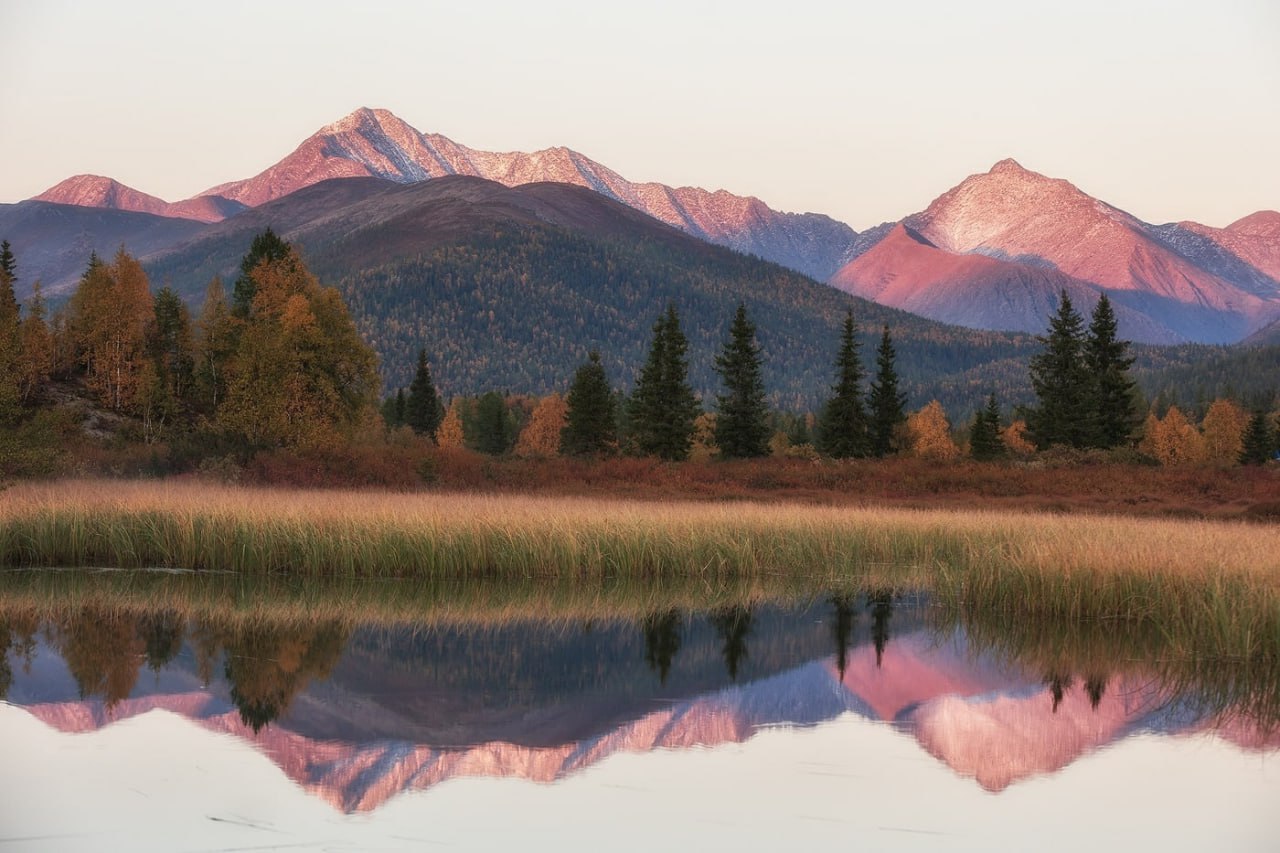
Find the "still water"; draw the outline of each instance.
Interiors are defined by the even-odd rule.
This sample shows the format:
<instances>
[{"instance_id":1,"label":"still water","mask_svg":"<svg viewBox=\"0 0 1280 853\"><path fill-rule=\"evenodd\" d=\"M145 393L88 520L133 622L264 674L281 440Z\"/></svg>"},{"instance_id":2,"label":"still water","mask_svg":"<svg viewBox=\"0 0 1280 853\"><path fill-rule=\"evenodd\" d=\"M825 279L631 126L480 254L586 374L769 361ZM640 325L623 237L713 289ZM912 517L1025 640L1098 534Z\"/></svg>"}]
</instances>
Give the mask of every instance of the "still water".
<instances>
[{"instance_id":1,"label":"still water","mask_svg":"<svg viewBox=\"0 0 1280 853\"><path fill-rule=\"evenodd\" d=\"M1275 682L1203 684L1167 662L1134 660L1132 647L1070 655L1032 642L1005 643L937 615L920 597L873 593L723 607L710 612L658 611L638 619L564 620L529 614L471 622L463 612L427 623L203 618L170 611L90 606L0 619L0 745L0 850L68 850L697 849L776 850L816 844L877 849L1099 849L1280 850L1280 737Z\"/></svg>"}]
</instances>

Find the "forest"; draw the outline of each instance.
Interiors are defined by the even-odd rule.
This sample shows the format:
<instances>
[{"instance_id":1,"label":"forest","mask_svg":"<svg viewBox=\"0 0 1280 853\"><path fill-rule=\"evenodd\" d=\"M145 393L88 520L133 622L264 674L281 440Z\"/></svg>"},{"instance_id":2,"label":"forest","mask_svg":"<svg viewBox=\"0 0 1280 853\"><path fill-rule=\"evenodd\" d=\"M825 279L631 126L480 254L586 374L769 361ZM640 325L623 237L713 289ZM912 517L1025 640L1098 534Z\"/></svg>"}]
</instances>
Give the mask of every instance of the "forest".
<instances>
[{"instance_id":1,"label":"forest","mask_svg":"<svg viewBox=\"0 0 1280 853\"><path fill-rule=\"evenodd\" d=\"M532 226L339 279L336 289L322 285L298 250L268 229L251 239L230 287L214 277L197 312L169 285L154 291L144 266L122 249L109 261L92 256L72 297L51 312L36 287L24 306L13 295L21 263L4 243L0 307L0 476L28 476L70 472L280 474L288 459L367 449L366 458L407 453L422 481L438 479L435 450L465 450L493 457L652 456L670 461L772 457L807 460L899 456L933 459L1029 459L1054 448L1112 453L1117 461L1220 467L1267 460L1276 450L1275 348L1143 348L1118 341L1110 319L1111 367L1089 360L1105 347L1063 299L1069 365L1045 366L1057 331L1038 337L958 330L884 308L854 315L850 300L832 289L789 289L786 271L768 265L778 279L760 279L758 260L715 249L693 267L660 244L602 244L550 227ZM1115 411L1104 417L1100 398L1052 400L1053 369L1059 386L1093 389L1095 376L1113 376L1109 405ZM835 317L831 329L814 330L807 320L816 308ZM1083 433L1055 432L1054 423L1095 424ZM938 383L943 364L961 378Z\"/></svg>"}]
</instances>

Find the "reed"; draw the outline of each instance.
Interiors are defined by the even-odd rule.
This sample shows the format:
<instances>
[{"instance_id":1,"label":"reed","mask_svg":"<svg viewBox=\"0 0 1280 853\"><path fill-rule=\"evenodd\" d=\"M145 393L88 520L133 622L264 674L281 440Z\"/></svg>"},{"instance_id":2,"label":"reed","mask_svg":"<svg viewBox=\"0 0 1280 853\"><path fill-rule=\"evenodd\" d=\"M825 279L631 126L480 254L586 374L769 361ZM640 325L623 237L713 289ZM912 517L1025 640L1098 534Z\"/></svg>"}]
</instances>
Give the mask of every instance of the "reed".
<instances>
[{"instance_id":1,"label":"reed","mask_svg":"<svg viewBox=\"0 0 1280 853\"><path fill-rule=\"evenodd\" d=\"M584 583L633 585L639 598L656 584L679 584L695 599L698 586L783 582L812 589L854 584L923 589L950 606L1066 618L1117 618L1162 624L1167 630L1206 636L1216 630L1250 638L1250 645L1280 651L1280 527L1242 523L962 511L819 507L796 504L648 502L560 497L312 491L223 487L191 482L69 481L19 485L0 493L0 566L166 567L247 574L357 580L407 578L439 587L473 581L534 582L547 588Z\"/></svg>"}]
</instances>

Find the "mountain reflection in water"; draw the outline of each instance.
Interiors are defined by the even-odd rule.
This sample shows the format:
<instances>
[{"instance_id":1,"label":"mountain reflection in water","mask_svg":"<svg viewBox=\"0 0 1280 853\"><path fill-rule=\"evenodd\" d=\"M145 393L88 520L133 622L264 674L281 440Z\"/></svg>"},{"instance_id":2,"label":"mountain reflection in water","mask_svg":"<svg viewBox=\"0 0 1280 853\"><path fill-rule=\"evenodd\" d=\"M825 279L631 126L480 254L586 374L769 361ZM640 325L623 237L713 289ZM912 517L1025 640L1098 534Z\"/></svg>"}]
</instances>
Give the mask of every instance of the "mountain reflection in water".
<instances>
[{"instance_id":1,"label":"mountain reflection in water","mask_svg":"<svg viewBox=\"0 0 1280 853\"><path fill-rule=\"evenodd\" d=\"M1181 735L1211 730L1248 751L1280 750L1276 719L1218 693L1207 703L1194 687L1130 662L1110 668L1096 654L1084 662L1014 654L958 624L940 624L918 598L874 590L860 595L836 595L800 606L734 605L698 614L663 609L637 621L555 622L526 619L503 624L383 627L339 622L191 619L163 610L139 614L91 606L53 620L8 615L1 624L0 696L60 732L88 732L159 708L254 744L302 788L347 812L375 810L394 795L464 776L513 777L551 783L618 753L742 742L764 727L814 725L849 713L893 725L942 763L990 791L1063 768L1082 755L1140 732Z\"/></svg>"}]
</instances>

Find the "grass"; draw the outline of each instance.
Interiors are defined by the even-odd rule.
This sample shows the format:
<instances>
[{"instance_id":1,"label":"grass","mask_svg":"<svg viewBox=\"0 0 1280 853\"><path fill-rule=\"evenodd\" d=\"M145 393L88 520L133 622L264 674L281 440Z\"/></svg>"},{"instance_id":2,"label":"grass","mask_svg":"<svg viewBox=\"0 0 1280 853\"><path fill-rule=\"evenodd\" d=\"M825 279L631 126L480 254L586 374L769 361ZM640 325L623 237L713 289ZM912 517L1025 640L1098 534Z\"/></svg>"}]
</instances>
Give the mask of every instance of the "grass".
<instances>
[{"instance_id":1,"label":"grass","mask_svg":"<svg viewBox=\"0 0 1280 853\"><path fill-rule=\"evenodd\" d=\"M831 589L858 584L923 589L947 607L1044 619L1114 619L1158 627L1211 656L1280 657L1280 526L1224 522L994 512L725 502L649 502L561 497L320 491L220 487L193 482L68 481L22 484L0 493L0 566L163 567L343 580L408 578L437 590L488 582L490 590L530 590L534 598L580 587L642 611L648 598L673 590L691 607L718 589Z\"/></svg>"}]
</instances>

